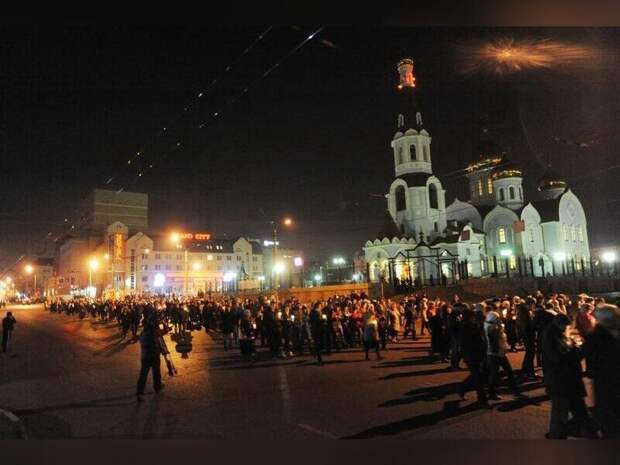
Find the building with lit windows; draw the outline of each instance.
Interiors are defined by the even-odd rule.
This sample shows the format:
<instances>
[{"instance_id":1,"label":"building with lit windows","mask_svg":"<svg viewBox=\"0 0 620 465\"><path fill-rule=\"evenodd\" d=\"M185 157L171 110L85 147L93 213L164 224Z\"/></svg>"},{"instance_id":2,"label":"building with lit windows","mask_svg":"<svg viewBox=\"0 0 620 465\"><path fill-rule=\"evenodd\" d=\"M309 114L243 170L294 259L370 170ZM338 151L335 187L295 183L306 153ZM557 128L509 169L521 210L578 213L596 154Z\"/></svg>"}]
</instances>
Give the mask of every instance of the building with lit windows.
<instances>
[{"instance_id":1,"label":"building with lit windows","mask_svg":"<svg viewBox=\"0 0 620 465\"><path fill-rule=\"evenodd\" d=\"M106 227L102 238L95 242L77 238L69 240L61 247L61 261L55 281L57 288L56 295L78 294L83 295L120 295L149 293L162 294L196 295L200 293L217 292L241 289L258 289L264 286L264 270L262 246L259 241L242 237L235 239L222 239L212 238L207 234L180 234L177 241L173 241L170 234L161 235L138 232L131 235L127 226L118 221Z\"/></svg>"},{"instance_id":2,"label":"building with lit windows","mask_svg":"<svg viewBox=\"0 0 620 465\"><path fill-rule=\"evenodd\" d=\"M457 198L447 206L442 182L432 173L431 136L423 124L422 113L416 101L412 59L402 59L397 66L400 79L398 90L401 106L397 118L397 131L390 142L395 170L395 177L386 195L387 209L383 225L377 237L366 242L364 249L370 281L395 280L431 284L460 277L480 277L488 275L509 275L516 272L537 276L562 274L582 270L590 261L586 215L578 198L570 189L566 181L549 167L538 183L538 199L526 200L522 184L523 178L520 166L510 161L485 133L475 161L465 169L469 184L470 199L464 201Z\"/></svg>"}]
</instances>

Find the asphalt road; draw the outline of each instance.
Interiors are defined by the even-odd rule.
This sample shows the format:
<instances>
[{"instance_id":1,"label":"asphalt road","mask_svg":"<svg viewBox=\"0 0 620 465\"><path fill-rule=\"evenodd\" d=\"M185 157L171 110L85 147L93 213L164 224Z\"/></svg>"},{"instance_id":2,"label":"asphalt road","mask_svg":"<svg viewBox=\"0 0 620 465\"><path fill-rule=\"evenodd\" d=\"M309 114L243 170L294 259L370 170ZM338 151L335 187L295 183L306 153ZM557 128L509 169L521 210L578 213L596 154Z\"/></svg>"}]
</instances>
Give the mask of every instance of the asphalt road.
<instances>
[{"instance_id":1,"label":"asphalt road","mask_svg":"<svg viewBox=\"0 0 620 465\"><path fill-rule=\"evenodd\" d=\"M321 368L308 356L284 360L270 360L265 352L251 369L240 363L237 351L225 352L219 338L207 335L204 331L194 332L194 349L187 360L172 354L180 375L171 378L164 374L165 390L155 395L150 378L144 403L137 403L134 395L139 366L139 344L120 341L118 329L112 325L44 312L41 306L12 306L17 323L9 353L0 355L0 436L58 439L77 438L105 438L272 439L339 438L390 438L513 439L542 438L547 429L550 406L540 382L523 385L529 400L517 401L504 389L500 390L503 400L494 402L491 411L474 408L475 393L470 393L467 401L459 401L455 385L466 376L466 371L448 372L445 364L427 359L429 338L389 345L383 360L365 362L360 350L333 353ZM519 367L522 354L510 354L513 367ZM11 422L6 413L14 415Z\"/></svg>"}]
</instances>

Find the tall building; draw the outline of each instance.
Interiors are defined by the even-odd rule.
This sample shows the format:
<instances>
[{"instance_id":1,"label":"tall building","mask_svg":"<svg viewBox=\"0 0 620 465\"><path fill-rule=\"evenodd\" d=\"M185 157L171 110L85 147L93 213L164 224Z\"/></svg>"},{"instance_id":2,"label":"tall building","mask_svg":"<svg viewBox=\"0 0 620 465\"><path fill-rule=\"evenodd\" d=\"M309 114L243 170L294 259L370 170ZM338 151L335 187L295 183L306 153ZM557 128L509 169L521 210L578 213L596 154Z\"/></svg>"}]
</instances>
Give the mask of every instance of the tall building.
<instances>
[{"instance_id":1,"label":"tall building","mask_svg":"<svg viewBox=\"0 0 620 465\"><path fill-rule=\"evenodd\" d=\"M456 199L447 207L441 181L433 174L430 135L423 125L422 113L415 96L414 60L406 58L397 63L399 79L398 90L401 106L397 115L397 130L390 143L393 153L395 176L386 195L387 209L382 228L376 238L366 242L364 249L371 282L386 279L410 280L426 284L463 275L474 277L526 269L538 276L581 270L590 260L586 217L583 207L564 179L549 168L538 181L539 199L526 200L522 184L523 174L519 165L511 161L489 135L485 134L474 161L466 168L470 197L467 201Z\"/></svg>"},{"instance_id":2,"label":"tall building","mask_svg":"<svg viewBox=\"0 0 620 465\"><path fill-rule=\"evenodd\" d=\"M94 189L86 201L84 208L84 223L86 227L92 231L101 232L108 226L116 222L126 225L130 232L146 231L148 227L148 194L142 193L100 189Z\"/></svg>"}]
</instances>

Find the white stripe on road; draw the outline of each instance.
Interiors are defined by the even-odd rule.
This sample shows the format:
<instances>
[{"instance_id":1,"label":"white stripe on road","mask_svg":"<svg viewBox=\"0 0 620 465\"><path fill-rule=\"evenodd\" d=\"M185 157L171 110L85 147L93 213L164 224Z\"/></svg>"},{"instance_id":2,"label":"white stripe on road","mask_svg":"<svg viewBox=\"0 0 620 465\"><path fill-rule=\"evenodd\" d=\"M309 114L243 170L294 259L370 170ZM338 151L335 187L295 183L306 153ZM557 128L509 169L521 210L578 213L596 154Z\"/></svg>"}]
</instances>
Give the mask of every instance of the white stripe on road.
<instances>
[{"instance_id":1,"label":"white stripe on road","mask_svg":"<svg viewBox=\"0 0 620 465\"><path fill-rule=\"evenodd\" d=\"M0 409L0 414L2 414L6 417L13 423L15 424L19 431L20 435L22 439L28 439L26 431L24 426L20 419L14 414L10 411L4 409Z\"/></svg>"},{"instance_id":2,"label":"white stripe on road","mask_svg":"<svg viewBox=\"0 0 620 465\"><path fill-rule=\"evenodd\" d=\"M301 427L301 428L306 430L320 435L326 437L330 439L339 439L334 435L328 432L322 431L315 428L309 425L303 424L298 424L297 426Z\"/></svg>"}]
</instances>

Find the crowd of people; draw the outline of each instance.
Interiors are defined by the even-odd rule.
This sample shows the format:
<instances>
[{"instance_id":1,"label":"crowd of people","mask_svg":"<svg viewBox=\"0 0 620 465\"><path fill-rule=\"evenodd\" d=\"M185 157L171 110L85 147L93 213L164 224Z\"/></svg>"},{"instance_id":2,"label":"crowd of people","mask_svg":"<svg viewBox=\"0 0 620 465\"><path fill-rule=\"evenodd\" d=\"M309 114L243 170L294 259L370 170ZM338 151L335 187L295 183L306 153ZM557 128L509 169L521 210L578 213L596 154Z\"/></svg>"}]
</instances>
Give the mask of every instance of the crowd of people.
<instances>
[{"instance_id":1,"label":"crowd of people","mask_svg":"<svg viewBox=\"0 0 620 465\"><path fill-rule=\"evenodd\" d=\"M162 334L173 328L176 333L203 329L220 337L226 351L239 350L241 358L250 365L257 363L257 347L266 347L265 352L276 358L312 355L321 366L324 356L345 349L359 349L368 361L372 352L378 360L387 346L407 338L415 340L426 333L430 335L429 361L445 362L448 370L463 370L462 363L470 373L459 386L459 394L463 400L469 391L475 391L480 408L489 408L489 400L499 400L500 370L507 379L509 389L515 397L522 399L521 385L527 381L542 381L536 370L542 368L542 378L552 406L548 438L565 438L571 435L617 437L620 433L620 310L602 299L581 295L573 303L567 295L537 293L522 298L518 296L495 298L472 304L463 302L456 294L449 302L420 295L411 295L401 299L369 299L365 294L336 296L309 304L293 299L277 301L264 297L255 300L237 298L203 299L162 298L57 302L49 304L49 311L117 322L123 339L130 333L138 339L141 325L142 365L137 393L141 398L149 369L153 371L154 388L157 393L162 387L159 365ZM593 417L585 403L584 375L593 379L595 405ZM506 353L520 351L524 352L517 376ZM583 358L587 370L581 371Z\"/></svg>"}]
</instances>

